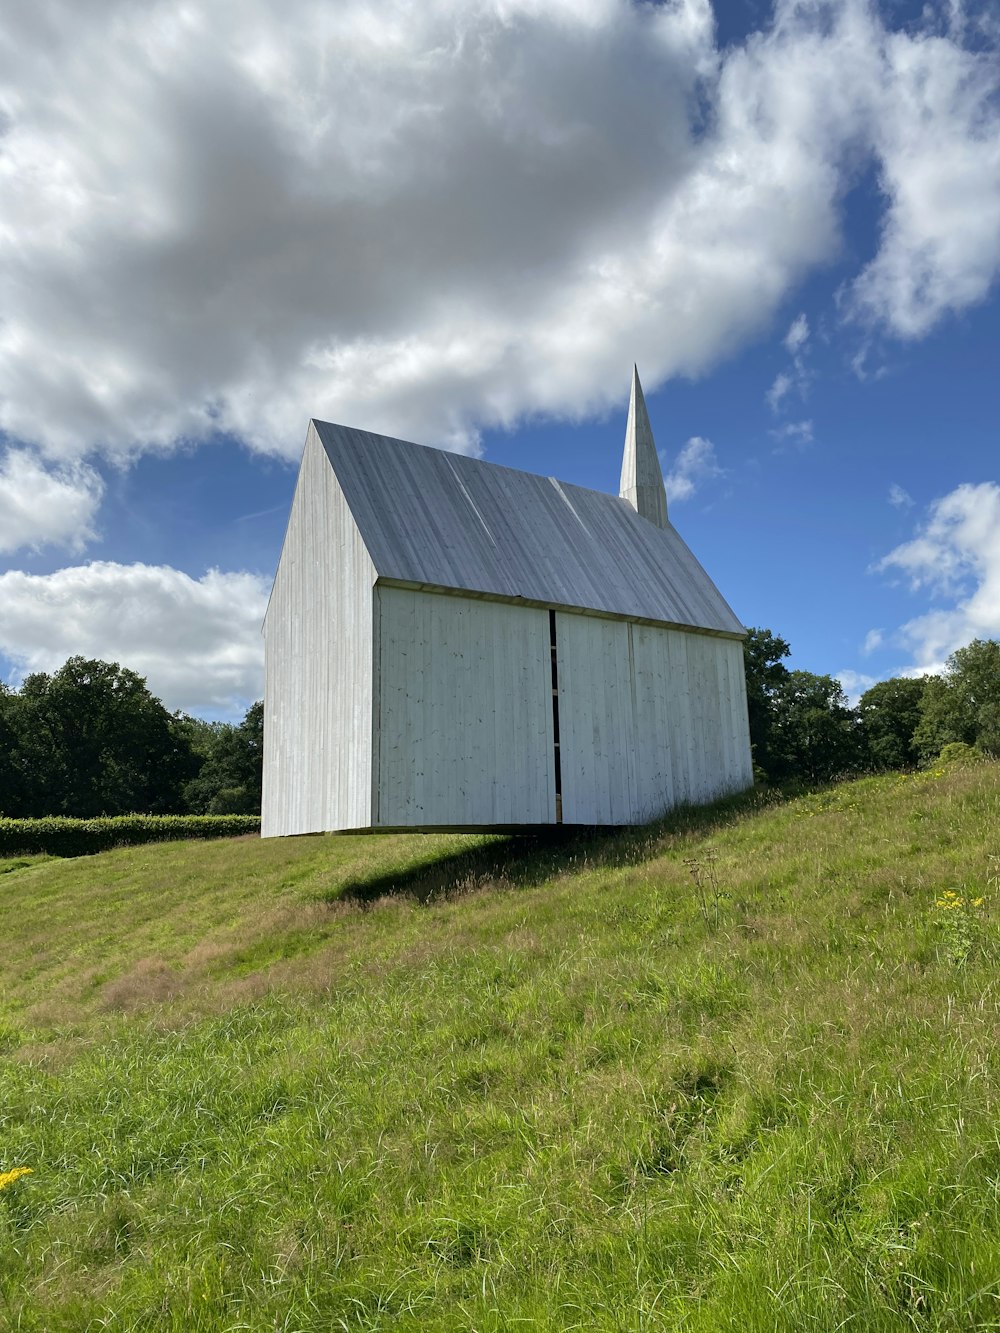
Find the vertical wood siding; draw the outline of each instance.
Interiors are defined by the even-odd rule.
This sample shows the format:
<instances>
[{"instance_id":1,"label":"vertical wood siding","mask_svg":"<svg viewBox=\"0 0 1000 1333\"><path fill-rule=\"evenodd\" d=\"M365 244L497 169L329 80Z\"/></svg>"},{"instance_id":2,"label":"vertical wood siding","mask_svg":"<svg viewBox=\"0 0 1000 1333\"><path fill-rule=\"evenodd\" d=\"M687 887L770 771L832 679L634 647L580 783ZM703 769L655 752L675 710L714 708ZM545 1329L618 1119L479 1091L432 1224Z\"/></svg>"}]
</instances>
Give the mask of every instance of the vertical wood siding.
<instances>
[{"instance_id":1,"label":"vertical wood siding","mask_svg":"<svg viewBox=\"0 0 1000 1333\"><path fill-rule=\"evenodd\" d=\"M630 628L635 686L635 716L638 744L634 753L632 810L637 821L651 818L685 798L677 793L686 789L684 744L682 740L688 703L683 694L687 678L677 678L671 670L668 654L669 639L662 636L667 632L633 624Z\"/></svg>"},{"instance_id":2,"label":"vertical wood siding","mask_svg":"<svg viewBox=\"0 0 1000 1333\"><path fill-rule=\"evenodd\" d=\"M375 570L322 446L310 426L282 555L265 623L265 714L262 837L366 827L372 824L373 656L373 607Z\"/></svg>"},{"instance_id":3,"label":"vertical wood siding","mask_svg":"<svg viewBox=\"0 0 1000 1333\"><path fill-rule=\"evenodd\" d=\"M737 641L571 614L556 617L560 684L560 727L564 823L636 824L683 802L704 802L751 785L752 777L741 644Z\"/></svg>"},{"instance_id":4,"label":"vertical wood siding","mask_svg":"<svg viewBox=\"0 0 1000 1333\"><path fill-rule=\"evenodd\" d=\"M539 609L382 586L376 589L378 612L378 803L374 821L383 827L431 825L498 825L550 823L555 821L554 756L548 613Z\"/></svg>"},{"instance_id":5,"label":"vertical wood siding","mask_svg":"<svg viewBox=\"0 0 1000 1333\"><path fill-rule=\"evenodd\" d=\"M629 656L629 625L624 622L570 614L556 614L556 633L559 679L560 744L563 823L606 824L632 823L633 797L632 767L636 742Z\"/></svg>"}]
</instances>

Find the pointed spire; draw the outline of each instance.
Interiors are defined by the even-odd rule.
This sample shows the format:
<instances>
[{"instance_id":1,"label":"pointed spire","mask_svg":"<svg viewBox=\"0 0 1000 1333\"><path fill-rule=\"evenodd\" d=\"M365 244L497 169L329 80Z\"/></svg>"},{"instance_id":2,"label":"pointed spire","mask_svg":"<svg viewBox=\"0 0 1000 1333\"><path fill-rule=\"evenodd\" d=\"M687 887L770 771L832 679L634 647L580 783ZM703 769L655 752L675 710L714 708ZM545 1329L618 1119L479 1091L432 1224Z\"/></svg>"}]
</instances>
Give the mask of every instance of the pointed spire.
<instances>
[{"instance_id":1,"label":"pointed spire","mask_svg":"<svg viewBox=\"0 0 1000 1333\"><path fill-rule=\"evenodd\" d=\"M667 527L667 508L664 482L638 374L634 366L620 485L620 497L626 500L640 515L661 528Z\"/></svg>"}]
</instances>

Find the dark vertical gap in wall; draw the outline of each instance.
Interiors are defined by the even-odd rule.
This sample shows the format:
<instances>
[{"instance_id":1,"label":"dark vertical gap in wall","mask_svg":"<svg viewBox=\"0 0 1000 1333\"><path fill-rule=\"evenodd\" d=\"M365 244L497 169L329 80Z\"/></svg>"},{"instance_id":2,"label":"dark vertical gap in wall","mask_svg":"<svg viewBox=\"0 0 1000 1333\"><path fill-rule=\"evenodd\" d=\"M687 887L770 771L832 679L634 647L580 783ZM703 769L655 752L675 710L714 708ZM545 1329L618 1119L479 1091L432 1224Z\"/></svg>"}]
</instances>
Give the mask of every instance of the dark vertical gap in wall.
<instances>
[{"instance_id":1,"label":"dark vertical gap in wall","mask_svg":"<svg viewBox=\"0 0 1000 1333\"><path fill-rule=\"evenodd\" d=\"M559 718L558 672L556 630L556 612L550 609L549 616L553 721L556 824L563 823L562 800L561 765Z\"/></svg>"}]
</instances>

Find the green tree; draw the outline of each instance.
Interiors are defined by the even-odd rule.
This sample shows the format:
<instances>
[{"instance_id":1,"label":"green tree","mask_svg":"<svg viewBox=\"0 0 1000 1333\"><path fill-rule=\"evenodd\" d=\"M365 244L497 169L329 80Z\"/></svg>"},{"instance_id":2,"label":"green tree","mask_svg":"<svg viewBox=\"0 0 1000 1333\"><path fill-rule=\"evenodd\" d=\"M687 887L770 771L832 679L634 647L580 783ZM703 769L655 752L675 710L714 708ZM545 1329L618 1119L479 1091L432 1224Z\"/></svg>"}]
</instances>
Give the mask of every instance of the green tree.
<instances>
[{"instance_id":1,"label":"green tree","mask_svg":"<svg viewBox=\"0 0 1000 1333\"><path fill-rule=\"evenodd\" d=\"M929 680L921 705L921 718L914 741L922 759L928 761L937 756L945 744L960 742L975 746L989 754L1000 755L1000 641L977 639L949 656L945 676Z\"/></svg>"},{"instance_id":2,"label":"green tree","mask_svg":"<svg viewBox=\"0 0 1000 1333\"><path fill-rule=\"evenodd\" d=\"M31 814L62 814L84 817L135 812L168 813L184 810L182 787L195 773L198 764L189 744L161 702L147 688L143 677L114 663L72 657L54 674L38 673L26 677L20 692L20 749L33 780L27 799Z\"/></svg>"},{"instance_id":3,"label":"green tree","mask_svg":"<svg viewBox=\"0 0 1000 1333\"><path fill-rule=\"evenodd\" d=\"M850 708L842 687L834 677L802 671L790 671L774 693L775 717L772 739L772 753L776 776L783 780L796 779L810 783L826 782L856 771L862 766L863 750L857 716Z\"/></svg>"},{"instance_id":4,"label":"green tree","mask_svg":"<svg viewBox=\"0 0 1000 1333\"><path fill-rule=\"evenodd\" d=\"M913 739L921 719L921 704L929 678L895 678L877 683L861 696L857 709L863 740L872 766L877 769L900 769L915 766L921 757Z\"/></svg>"},{"instance_id":5,"label":"green tree","mask_svg":"<svg viewBox=\"0 0 1000 1333\"><path fill-rule=\"evenodd\" d=\"M207 723L192 719L184 720L191 730L192 746L203 757L199 773L185 788L185 798L192 812L218 814L251 814L260 812L261 800L263 745L263 703L258 701L251 706L239 725L223 723Z\"/></svg>"},{"instance_id":6,"label":"green tree","mask_svg":"<svg viewBox=\"0 0 1000 1333\"><path fill-rule=\"evenodd\" d=\"M924 693L921 700L920 718L914 734L913 743L921 762L928 762L936 757L945 745L957 742L972 743L965 740L973 732L961 716L961 709L957 695L946 678L942 676L927 677Z\"/></svg>"},{"instance_id":7,"label":"green tree","mask_svg":"<svg viewBox=\"0 0 1000 1333\"><path fill-rule=\"evenodd\" d=\"M23 754L20 742L19 714L20 704L19 697L0 681L0 814L12 817L23 815L26 810L26 789L27 785Z\"/></svg>"},{"instance_id":8,"label":"green tree","mask_svg":"<svg viewBox=\"0 0 1000 1333\"><path fill-rule=\"evenodd\" d=\"M974 735L971 742L988 754L1000 755L1000 641L977 639L952 654L948 661L950 682L958 694L963 716L970 719Z\"/></svg>"},{"instance_id":9,"label":"green tree","mask_svg":"<svg viewBox=\"0 0 1000 1333\"><path fill-rule=\"evenodd\" d=\"M754 763L771 779L778 779L778 757L774 751L774 735L778 697L790 674L782 660L790 655L790 645L767 629L750 628L744 641L744 656L750 736Z\"/></svg>"}]
</instances>

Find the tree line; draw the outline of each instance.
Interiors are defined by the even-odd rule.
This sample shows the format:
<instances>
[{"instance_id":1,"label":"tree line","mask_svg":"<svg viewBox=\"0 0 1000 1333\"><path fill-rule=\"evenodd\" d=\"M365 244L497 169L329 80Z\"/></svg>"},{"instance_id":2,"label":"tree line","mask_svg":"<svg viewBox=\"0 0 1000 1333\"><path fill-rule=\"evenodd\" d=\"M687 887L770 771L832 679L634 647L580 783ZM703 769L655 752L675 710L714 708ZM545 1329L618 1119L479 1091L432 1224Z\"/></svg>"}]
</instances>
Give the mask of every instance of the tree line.
<instances>
[{"instance_id":1,"label":"tree line","mask_svg":"<svg viewBox=\"0 0 1000 1333\"><path fill-rule=\"evenodd\" d=\"M987 755L1000 756L1000 641L978 639L950 655L943 675L892 678L872 685L852 708L839 681L830 676L788 669L783 661L791 652L787 642L769 630L751 629L744 643L750 728L755 767L759 775L773 783L820 783L861 773L913 768L934 760L947 745L961 744Z\"/></svg>"},{"instance_id":2,"label":"tree line","mask_svg":"<svg viewBox=\"0 0 1000 1333\"><path fill-rule=\"evenodd\" d=\"M206 722L165 708L138 674L117 664L72 657L55 673L33 673L16 692L0 684L0 816L21 817L147 814L256 814L260 813L264 706L254 702L240 723ZM912 768L936 758L945 745L960 743L1000 757L1000 642L978 639L951 655L944 675L885 680L869 688L853 709L835 677L786 668L790 644L767 629L750 629L744 644L751 743L757 776L775 784L815 784L865 772Z\"/></svg>"},{"instance_id":3,"label":"tree line","mask_svg":"<svg viewBox=\"0 0 1000 1333\"><path fill-rule=\"evenodd\" d=\"M179 712L171 713L149 690L142 676L117 664L72 657L56 672L28 675L17 692L0 685L0 815L11 817L72 816L82 818L128 814L259 814L261 798L263 704L257 701L238 724L202 721Z\"/></svg>"}]
</instances>

